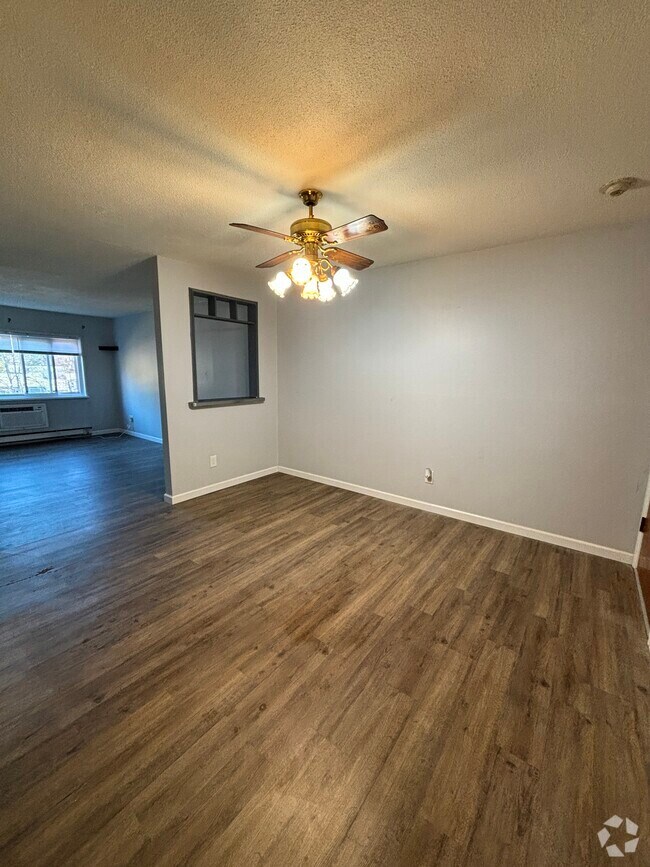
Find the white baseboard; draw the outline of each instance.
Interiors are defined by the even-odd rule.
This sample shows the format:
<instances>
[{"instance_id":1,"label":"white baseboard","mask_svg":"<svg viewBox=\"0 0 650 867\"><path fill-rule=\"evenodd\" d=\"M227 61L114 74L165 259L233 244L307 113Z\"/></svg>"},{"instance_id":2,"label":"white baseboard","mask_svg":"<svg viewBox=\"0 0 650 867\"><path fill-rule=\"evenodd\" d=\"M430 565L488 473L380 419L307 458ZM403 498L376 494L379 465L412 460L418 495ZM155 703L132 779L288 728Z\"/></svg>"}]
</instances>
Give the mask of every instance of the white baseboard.
<instances>
[{"instance_id":1,"label":"white baseboard","mask_svg":"<svg viewBox=\"0 0 650 867\"><path fill-rule=\"evenodd\" d=\"M161 437L157 437L141 433L127 429L126 428L123 432L128 435L137 438L144 440L162 444L163 441Z\"/></svg>"},{"instance_id":2,"label":"white baseboard","mask_svg":"<svg viewBox=\"0 0 650 867\"><path fill-rule=\"evenodd\" d=\"M234 486L265 476L278 472L278 466L268 467L268 468L219 482L197 489L178 494L172 495L165 493L163 498L166 503L173 505L198 497L206 495L229 487Z\"/></svg>"},{"instance_id":3,"label":"white baseboard","mask_svg":"<svg viewBox=\"0 0 650 867\"><path fill-rule=\"evenodd\" d=\"M137 438L157 443L162 445L162 438L149 435L126 429L118 428L111 429L93 430L92 432L92 436L100 436L125 434Z\"/></svg>"},{"instance_id":4,"label":"white baseboard","mask_svg":"<svg viewBox=\"0 0 650 867\"><path fill-rule=\"evenodd\" d=\"M347 490L463 521L544 542L628 564L632 563L633 552L627 552L602 546L597 544L510 523L500 520L474 514L354 484L290 468L278 466L279 472L327 485Z\"/></svg>"}]
</instances>

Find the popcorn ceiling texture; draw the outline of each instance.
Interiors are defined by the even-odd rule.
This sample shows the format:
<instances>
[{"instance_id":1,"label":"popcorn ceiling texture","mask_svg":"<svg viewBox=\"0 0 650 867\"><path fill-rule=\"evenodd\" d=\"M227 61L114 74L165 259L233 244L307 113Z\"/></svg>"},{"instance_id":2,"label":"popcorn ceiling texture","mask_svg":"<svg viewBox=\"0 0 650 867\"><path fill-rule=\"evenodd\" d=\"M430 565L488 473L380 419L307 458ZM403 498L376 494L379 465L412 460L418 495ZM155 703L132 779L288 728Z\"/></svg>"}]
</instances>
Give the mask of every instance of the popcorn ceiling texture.
<instances>
[{"instance_id":1,"label":"popcorn ceiling texture","mask_svg":"<svg viewBox=\"0 0 650 867\"><path fill-rule=\"evenodd\" d=\"M100 0L7 0L2 4L0 182L0 303L114 315L145 307L150 270L137 264L153 254L245 268L253 282L264 278L251 267L283 248L269 239L237 232L226 223L239 220L283 230L304 211L294 193L304 185L317 185L327 193L318 211L335 225L372 211L384 217L391 231L350 246L384 265L606 224L628 222L650 215L650 186L613 201L599 195L598 186L616 175L650 176L650 119L649 8L646 0L619 0L615 3L459 0L394 2L333 0L322 5L220 0Z\"/></svg>"}]
</instances>

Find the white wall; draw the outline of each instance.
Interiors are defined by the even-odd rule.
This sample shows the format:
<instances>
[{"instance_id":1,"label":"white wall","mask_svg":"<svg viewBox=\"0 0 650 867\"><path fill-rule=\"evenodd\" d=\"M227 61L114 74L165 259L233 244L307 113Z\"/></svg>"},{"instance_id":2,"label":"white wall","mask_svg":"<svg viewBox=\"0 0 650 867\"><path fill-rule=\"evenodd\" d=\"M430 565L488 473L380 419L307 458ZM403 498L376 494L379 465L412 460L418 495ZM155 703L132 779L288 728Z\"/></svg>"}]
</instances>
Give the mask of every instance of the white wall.
<instances>
[{"instance_id":1,"label":"white wall","mask_svg":"<svg viewBox=\"0 0 650 867\"><path fill-rule=\"evenodd\" d=\"M17 331L76 337L81 339L87 398L46 398L38 395L38 401L47 403L50 430L59 430L68 428L91 427L96 431L121 428L121 416L115 359L116 353L97 349L101 345L112 345L114 341L113 321L109 318L0 306L0 331ZM33 395L28 401L35 402ZM20 402L12 399L12 403Z\"/></svg>"},{"instance_id":2,"label":"white wall","mask_svg":"<svg viewBox=\"0 0 650 867\"><path fill-rule=\"evenodd\" d=\"M119 348L116 357L120 389L122 415L121 420L121 427L128 430L129 416L134 419L133 431L138 434L160 440L162 436L154 320L153 311L117 317L114 321L115 341Z\"/></svg>"},{"instance_id":3,"label":"white wall","mask_svg":"<svg viewBox=\"0 0 650 867\"><path fill-rule=\"evenodd\" d=\"M166 493L174 498L239 477L277 466L277 377L276 306L274 297L267 288L260 288L253 272L190 264L158 257L158 288L156 303L163 426L166 431ZM258 302L259 336L260 395L265 398L265 403L191 410L188 405L193 399L189 306L189 287ZM217 468L209 468L210 454L217 454Z\"/></svg>"},{"instance_id":4,"label":"white wall","mask_svg":"<svg viewBox=\"0 0 650 867\"><path fill-rule=\"evenodd\" d=\"M353 295L326 305L289 298L279 305L279 460L284 466L628 552L633 551L648 471L650 451L650 223L592 231L364 272ZM423 483L426 466L434 468L435 485Z\"/></svg>"}]
</instances>

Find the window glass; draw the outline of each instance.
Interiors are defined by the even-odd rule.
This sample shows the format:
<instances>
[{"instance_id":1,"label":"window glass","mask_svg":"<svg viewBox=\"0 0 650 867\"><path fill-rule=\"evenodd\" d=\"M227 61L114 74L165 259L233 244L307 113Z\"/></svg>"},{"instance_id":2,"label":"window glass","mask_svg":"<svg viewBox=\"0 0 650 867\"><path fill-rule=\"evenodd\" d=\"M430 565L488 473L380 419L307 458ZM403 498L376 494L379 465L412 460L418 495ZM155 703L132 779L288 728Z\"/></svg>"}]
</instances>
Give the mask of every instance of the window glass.
<instances>
[{"instance_id":1,"label":"window glass","mask_svg":"<svg viewBox=\"0 0 650 867\"><path fill-rule=\"evenodd\" d=\"M0 397L25 397L33 395L53 396L62 395L70 396L74 395L85 396L81 350L81 345L79 339L22 334L0 333Z\"/></svg>"},{"instance_id":2,"label":"window glass","mask_svg":"<svg viewBox=\"0 0 650 867\"><path fill-rule=\"evenodd\" d=\"M25 393L24 380L21 357L20 355L5 351L0 351L0 395L12 395Z\"/></svg>"},{"instance_id":3,"label":"window glass","mask_svg":"<svg viewBox=\"0 0 650 867\"><path fill-rule=\"evenodd\" d=\"M56 378L57 392L61 394L69 394L80 393L82 390L79 377L78 360L78 356L62 355L55 355L53 358Z\"/></svg>"},{"instance_id":4,"label":"window glass","mask_svg":"<svg viewBox=\"0 0 650 867\"><path fill-rule=\"evenodd\" d=\"M27 394L50 394L55 392L50 371L49 356L45 354L29 353L23 353L23 359L25 370L25 377Z\"/></svg>"}]
</instances>

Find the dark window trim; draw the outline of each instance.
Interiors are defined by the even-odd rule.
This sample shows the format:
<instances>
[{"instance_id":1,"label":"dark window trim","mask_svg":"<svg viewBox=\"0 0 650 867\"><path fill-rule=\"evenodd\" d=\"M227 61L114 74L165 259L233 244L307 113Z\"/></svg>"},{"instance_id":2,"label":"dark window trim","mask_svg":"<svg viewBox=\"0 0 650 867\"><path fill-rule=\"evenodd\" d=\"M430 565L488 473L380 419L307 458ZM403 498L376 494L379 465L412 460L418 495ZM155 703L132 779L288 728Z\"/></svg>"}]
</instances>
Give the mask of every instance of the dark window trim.
<instances>
[{"instance_id":1,"label":"dark window trim","mask_svg":"<svg viewBox=\"0 0 650 867\"><path fill-rule=\"evenodd\" d=\"M212 400L208 400L189 402L188 405L190 409L195 410L205 408L225 406L234 406L250 404L260 404L265 402L265 397L258 397L256 398L227 398Z\"/></svg>"},{"instance_id":2,"label":"dark window trim","mask_svg":"<svg viewBox=\"0 0 650 867\"><path fill-rule=\"evenodd\" d=\"M254 325L256 324L254 320L247 320L235 319L228 317L214 316L206 314L194 314L194 318L206 319L211 320L222 321L231 323L235 324L248 325ZM252 301L247 303L253 303Z\"/></svg>"},{"instance_id":3,"label":"dark window trim","mask_svg":"<svg viewBox=\"0 0 650 867\"><path fill-rule=\"evenodd\" d=\"M192 370L193 400L187 404L191 409L263 403L265 398L259 396L259 360L258 337L258 302L189 287L189 302ZM196 364L195 318L223 321L246 326L248 330L249 388L250 395L246 396L210 399L198 399ZM194 309L194 300L196 296L208 298L208 314L195 314ZM229 304L230 318L216 315L216 301L222 301ZM237 304L246 305L249 318L246 320L236 319Z\"/></svg>"}]
</instances>

